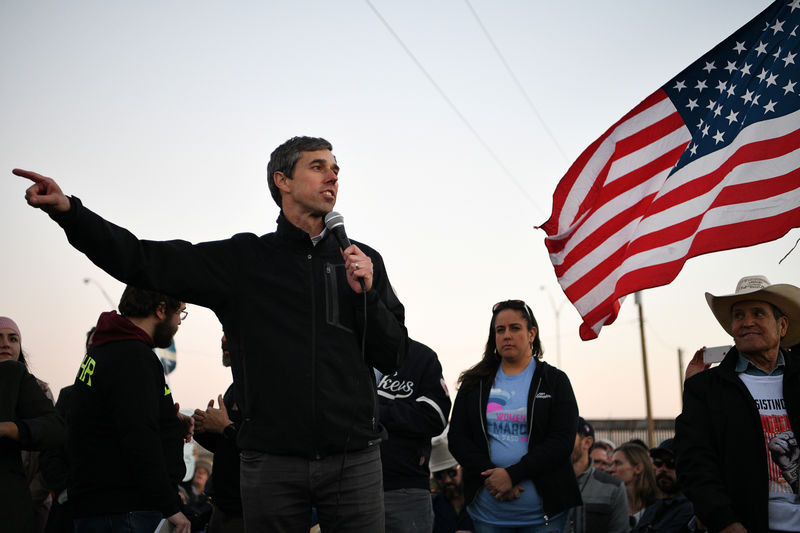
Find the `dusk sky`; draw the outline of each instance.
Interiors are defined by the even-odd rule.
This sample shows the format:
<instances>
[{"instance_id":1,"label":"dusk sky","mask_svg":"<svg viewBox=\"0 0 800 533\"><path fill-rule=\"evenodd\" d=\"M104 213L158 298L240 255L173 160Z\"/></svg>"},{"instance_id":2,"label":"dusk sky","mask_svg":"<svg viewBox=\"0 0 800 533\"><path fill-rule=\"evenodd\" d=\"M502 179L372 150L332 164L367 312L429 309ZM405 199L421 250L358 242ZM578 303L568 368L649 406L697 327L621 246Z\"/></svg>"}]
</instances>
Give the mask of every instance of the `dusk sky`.
<instances>
[{"instance_id":1,"label":"dusk sky","mask_svg":"<svg viewBox=\"0 0 800 533\"><path fill-rule=\"evenodd\" d=\"M540 324L546 359L564 369L572 381L583 417L631 418L645 416L638 317L632 297L625 301L618 319L591 342L578 339L579 316L560 291L538 226L549 217L554 186L577 156L623 114L762 10L769 2L752 0L567 2L505 0L286 2L28 2L8 0L0 4L0 63L5 81L0 88L0 164L7 172L0 190L0 221L6 253L0 279L0 314L17 320L33 372L57 390L72 382L81 360L85 332L109 306L99 286L116 302L124 288L70 246L58 225L24 203L25 180L10 174L16 166L55 177L64 190L98 213L146 239L214 240L242 232L273 232L278 211L266 188L266 167L270 152L289 137L308 134L330 139L341 168L337 210L344 215L349 237L373 245L383 256L392 283L405 307L409 335L437 351L453 396L457 375L480 359L494 302L511 298L529 301ZM730 294L741 276L763 273L772 281L800 285L800 249L778 264L800 237L797 228L776 242L690 259L673 284L643 292L645 328L655 416L673 419L680 411L677 350L683 348L685 362L698 347L731 343L705 304L704 293ZM228 387L231 374L220 366L220 325L211 311L189 304L189 316L177 334L178 367L170 377L173 394L183 407L201 407Z\"/></svg>"}]
</instances>

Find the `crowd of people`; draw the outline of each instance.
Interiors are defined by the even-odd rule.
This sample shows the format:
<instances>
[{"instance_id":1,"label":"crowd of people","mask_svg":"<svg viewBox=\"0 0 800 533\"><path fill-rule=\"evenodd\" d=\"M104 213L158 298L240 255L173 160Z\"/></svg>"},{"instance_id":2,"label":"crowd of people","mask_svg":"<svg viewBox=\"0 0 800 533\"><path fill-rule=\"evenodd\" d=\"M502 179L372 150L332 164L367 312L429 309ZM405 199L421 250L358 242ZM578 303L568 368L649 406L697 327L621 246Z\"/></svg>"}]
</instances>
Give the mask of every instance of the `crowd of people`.
<instances>
[{"instance_id":1,"label":"crowd of people","mask_svg":"<svg viewBox=\"0 0 800 533\"><path fill-rule=\"evenodd\" d=\"M798 364L790 347L800 342L800 289L754 276L743 279L731 296L706 295L711 311L736 344L715 369L702 362L702 349L688 366L683 411L676 421L676 436L650 448L639 440L616 444L596 437L592 425L582 418L567 374L546 362L538 324L531 307L521 300L503 300L492 307L487 340L480 360L461 373L453 405L435 351L407 336L404 308L392 289L381 255L364 243L350 242L332 211L338 192L339 163L324 138L294 137L273 151L268 167L270 193L281 210L276 231L266 235L240 234L225 240L194 245L184 241L148 242L94 214L78 198L66 196L54 180L27 170L13 172L34 182L25 195L29 204L44 211L63 228L71 244L127 286L116 311L101 313L72 386L61 391L57 409L45 384L27 373L18 324L0 316L0 443L3 502L0 521L5 531L125 532L177 531L242 532L419 532L534 533L559 532L800 531L799 469L800 453L792 428L796 424ZM222 324L222 364L233 372L230 388L190 416L180 411L153 348L169 346L186 314L186 302L211 308ZM213 454L213 462L197 461L189 482L185 482L184 444L194 439ZM281 405L293 406L289 417Z\"/></svg>"}]
</instances>

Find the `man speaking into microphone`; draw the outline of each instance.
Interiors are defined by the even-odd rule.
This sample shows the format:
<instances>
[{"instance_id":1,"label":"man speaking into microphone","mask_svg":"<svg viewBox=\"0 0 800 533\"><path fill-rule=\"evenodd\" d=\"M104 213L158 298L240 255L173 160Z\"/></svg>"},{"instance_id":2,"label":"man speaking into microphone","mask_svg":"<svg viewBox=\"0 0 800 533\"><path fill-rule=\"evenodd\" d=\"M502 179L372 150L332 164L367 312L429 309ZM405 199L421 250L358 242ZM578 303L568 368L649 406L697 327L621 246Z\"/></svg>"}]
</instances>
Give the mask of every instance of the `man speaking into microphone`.
<instances>
[{"instance_id":1,"label":"man speaking into microphone","mask_svg":"<svg viewBox=\"0 0 800 533\"><path fill-rule=\"evenodd\" d=\"M340 224L335 227L338 237L325 229L325 216L333 210L337 198L339 167L330 143L322 138L294 137L274 150L267 168L270 194L281 209L275 232L260 236L245 232L225 240L195 244L178 240L161 242L142 240L84 207L78 198L65 196L55 181L34 172L15 169L14 173L35 182L26 192L27 203L48 213L64 230L70 243L120 282L160 292L213 310L222 324L229 343L242 424L237 433L241 457L241 490L246 531L308 532L312 507L316 507L322 531L380 532L384 529L378 416L373 367L386 374L396 370L407 350L403 307L392 290L380 254L364 244L354 243L342 250L338 241L348 242Z\"/></svg>"}]
</instances>

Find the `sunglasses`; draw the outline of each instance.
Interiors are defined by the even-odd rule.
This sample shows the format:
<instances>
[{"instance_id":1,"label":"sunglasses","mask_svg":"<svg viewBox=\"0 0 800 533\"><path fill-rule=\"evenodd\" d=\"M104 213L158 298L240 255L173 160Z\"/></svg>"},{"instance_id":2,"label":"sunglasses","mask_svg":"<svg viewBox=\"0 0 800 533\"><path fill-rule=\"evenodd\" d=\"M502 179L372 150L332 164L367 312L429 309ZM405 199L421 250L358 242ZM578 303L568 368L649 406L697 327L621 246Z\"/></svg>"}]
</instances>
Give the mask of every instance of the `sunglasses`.
<instances>
[{"instance_id":1,"label":"sunglasses","mask_svg":"<svg viewBox=\"0 0 800 533\"><path fill-rule=\"evenodd\" d=\"M505 309L514 309L523 311L526 315L528 319L532 321L533 314L530 308L524 301L520 300L507 300L496 303L492 308L492 313L495 314Z\"/></svg>"},{"instance_id":2,"label":"sunglasses","mask_svg":"<svg viewBox=\"0 0 800 533\"><path fill-rule=\"evenodd\" d=\"M675 459L666 459L654 458L652 461L655 468L665 467L669 469L675 469Z\"/></svg>"},{"instance_id":3,"label":"sunglasses","mask_svg":"<svg viewBox=\"0 0 800 533\"><path fill-rule=\"evenodd\" d=\"M458 469L454 468L444 470L433 473L433 477L437 480L442 481L445 477L449 477L454 480L458 473Z\"/></svg>"}]
</instances>

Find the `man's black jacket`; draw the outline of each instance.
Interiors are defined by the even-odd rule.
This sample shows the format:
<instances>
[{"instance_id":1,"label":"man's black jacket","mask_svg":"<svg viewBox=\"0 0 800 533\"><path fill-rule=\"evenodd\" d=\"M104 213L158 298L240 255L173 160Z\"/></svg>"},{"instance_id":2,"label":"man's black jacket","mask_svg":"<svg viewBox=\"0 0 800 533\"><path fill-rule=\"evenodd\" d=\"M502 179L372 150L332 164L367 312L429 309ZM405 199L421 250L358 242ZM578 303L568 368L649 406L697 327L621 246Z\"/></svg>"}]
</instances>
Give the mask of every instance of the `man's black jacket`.
<instances>
[{"instance_id":1,"label":"man's black jacket","mask_svg":"<svg viewBox=\"0 0 800 533\"><path fill-rule=\"evenodd\" d=\"M768 532L769 479L766 443L759 413L753 397L734 370L740 353L733 347L718 367L703 371L685 382L683 411L676 419L677 472L686 496L691 500L695 513L711 531L720 530L735 522L741 522L749 532ZM796 433L800 427L800 362L797 355L784 351L786 365L784 370L783 389L784 399L791 426Z\"/></svg>"},{"instance_id":2,"label":"man's black jacket","mask_svg":"<svg viewBox=\"0 0 800 533\"><path fill-rule=\"evenodd\" d=\"M102 219L72 196L70 212L53 217L64 229L71 244L88 256L95 264L124 283L165 293L184 301L211 308L220 321L228 339L238 403L244 418L237 437L240 448L276 454L315 458L337 453L360 450L379 443L378 411L373 367L386 374L396 370L406 352L404 309L391 288L380 254L366 245L355 243L372 259L374 270L372 289L365 295L355 293L348 284L339 245L329 232L315 247L308 234L290 223L281 212L276 232L259 237L253 234L238 234L229 239L196 244L178 240L161 242L140 240L126 230ZM365 344L362 355L362 336L366 327Z\"/></svg>"}]
</instances>

